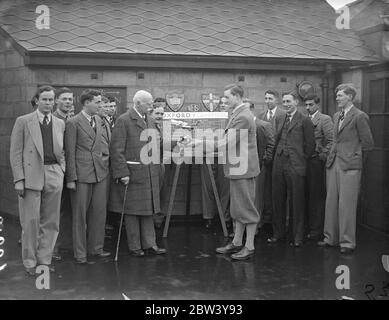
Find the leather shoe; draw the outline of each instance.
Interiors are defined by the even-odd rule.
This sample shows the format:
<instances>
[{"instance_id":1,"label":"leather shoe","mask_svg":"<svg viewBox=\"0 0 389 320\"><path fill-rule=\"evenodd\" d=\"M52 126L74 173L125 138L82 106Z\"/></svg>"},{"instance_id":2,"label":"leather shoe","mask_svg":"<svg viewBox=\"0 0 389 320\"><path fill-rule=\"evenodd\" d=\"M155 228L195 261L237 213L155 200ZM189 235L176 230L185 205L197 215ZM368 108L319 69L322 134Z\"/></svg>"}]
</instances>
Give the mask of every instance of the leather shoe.
<instances>
[{"instance_id":1,"label":"leather shoe","mask_svg":"<svg viewBox=\"0 0 389 320\"><path fill-rule=\"evenodd\" d=\"M340 249L340 253L343 254L352 254L354 250L355 249L345 247L341 247Z\"/></svg>"},{"instance_id":2,"label":"leather shoe","mask_svg":"<svg viewBox=\"0 0 389 320\"><path fill-rule=\"evenodd\" d=\"M213 227L213 220L211 219L206 219L205 226L205 228L209 230L210 229Z\"/></svg>"},{"instance_id":3,"label":"leather shoe","mask_svg":"<svg viewBox=\"0 0 389 320\"><path fill-rule=\"evenodd\" d=\"M163 248L160 248L156 246L156 247L149 248L144 250L146 254L151 255L155 255L153 254L157 255L166 254L167 252L167 250Z\"/></svg>"},{"instance_id":4,"label":"leather shoe","mask_svg":"<svg viewBox=\"0 0 389 320\"><path fill-rule=\"evenodd\" d=\"M306 240L319 241L320 237L319 235L314 235L308 234L306 238L308 239Z\"/></svg>"},{"instance_id":5,"label":"leather shoe","mask_svg":"<svg viewBox=\"0 0 389 320\"><path fill-rule=\"evenodd\" d=\"M280 239L273 237L267 239L267 243L275 243L279 242Z\"/></svg>"},{"instance_id":6,"label":"leather shoe","mask_svg":"<svg viewBox=\"0 0 389 320\"><path fill-rule=\"evenodd\" d=\"M295 242L290 242L290 245L296 247L301 247L303 243L301 242L303 241L293 241Z\"/></svg>"},{"instance_id":7,"label":"leather shoe","mask_svg":"<svg viewBox=\"0 0 389 320\"><path fill-rule=\"evenodd\" d=\"M87 264L88 262L87 263L87 258L75 258L75 263L80 264Z\"/></svg>"},{"instance_id":8,"label":"leather shoe","mask_svg":"<svg viewBox=\"0 0 389 320\"><path fill-rule=\"evenodd\" d=\"M239 252L237 251L241 250L242 246L236 246L231 242L226 245L227 246L216 248L216 253L223 254Z\"/></svg>"},{"instance_id":9,"label":"leather shoe","mask_svg":"<svg viewBox=\"0 0 389 320\"><path fill-rule=\"evenodd\" d=\"M130 250L130 254L133 256L138 257L143 257L145 254L143 250L139 249L137 250Z\"/></svg>"},{"instance_id":10,"label":"leather shoe","mask_svg":"<svg viewBox=\"0 0 389 320\"><path fill-rule=\"evenodd\" d=\"M62 257L61 255L57 253L53 253L52 255L52 259L56 261L62 261Z\"/></svg>"},{"instance_id":11,"label":"leather shoe","mask_svg":"<svg viewBox=\"0 0 389 320\"><path fill-rule=\"evenodd\" d=\"M36 268L34 267L30 268L26 268L25 270L27 275L30 276L34 276L38 275L36 273Z\"/></svg>"},{"instance_id":12,"label":"leather shoe","mask_svg":"<svg viewBox=\"0 0 389 320\"><path fill-rule=\"evenodd\" d=\"M240 251L231 255L231 259L236 260L246 260L250 258L254 255L254 250L250 250L246 247L243 247Z\"/></svg>"},{"instance_id":13,"label":"leather shoe","mask_svg":"<svg viewBox=\"0 0 389 320\"><path fill-rule=\"evenodd\" d=\"M321 247L330 247L330 246L327 242L323 241L319 241L318 243L317 241L317 245Z\"/></svg>"},{"instance_id":14,"label":"leather shoe","mask_svg":"<svg viewBox=\"0 0 389 320\"><path fill-rule=\"evenodd\" d=\"M228 234L229 239L230 238L234 238L235 234L234 232L230 232L232 233Z\"/></svg>"},{"instance_id":15,"label":"leather shoe","mask_svg":"<svg viewBox=\"0 0 389 320\"><path fill-rule=\"evenodd\" d=\"M112 254L110 252L102 251L103 252L93 255L93 257L97 257L102 258L108 257Z\"/></svg>"}]
</instances>

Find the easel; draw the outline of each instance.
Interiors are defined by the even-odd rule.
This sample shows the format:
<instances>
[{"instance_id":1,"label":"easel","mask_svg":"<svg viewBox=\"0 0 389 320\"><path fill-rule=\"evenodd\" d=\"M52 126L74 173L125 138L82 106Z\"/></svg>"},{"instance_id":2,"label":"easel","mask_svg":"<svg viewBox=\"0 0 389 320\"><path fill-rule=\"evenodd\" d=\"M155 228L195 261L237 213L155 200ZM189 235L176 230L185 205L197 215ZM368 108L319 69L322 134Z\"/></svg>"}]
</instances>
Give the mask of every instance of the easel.
<instances>
[{"instance_id":1,"label":"easel","mask_svg":"<svg viewBox=\"0 0 389 320\"><path fill-rule=\"evenodd\" d=\"M170 221L171 216L173 208L174 198L175 200L176 189L179 177L180 169L183 163L177 163L174 175L172 189L170 195L166 220L163 232L163 237L165 238L167 237ZM213 191L216 201L218 212L222 227L224 236L227 237L228 235L224 217L215 181L211 165L206 163L201 165L207 165L207 171L209 175L211 182ZM201 170L201 187L204 188L205 186L204 174ZM191 166L193 164L188 164Z\"/></svg>"}]
</instances>

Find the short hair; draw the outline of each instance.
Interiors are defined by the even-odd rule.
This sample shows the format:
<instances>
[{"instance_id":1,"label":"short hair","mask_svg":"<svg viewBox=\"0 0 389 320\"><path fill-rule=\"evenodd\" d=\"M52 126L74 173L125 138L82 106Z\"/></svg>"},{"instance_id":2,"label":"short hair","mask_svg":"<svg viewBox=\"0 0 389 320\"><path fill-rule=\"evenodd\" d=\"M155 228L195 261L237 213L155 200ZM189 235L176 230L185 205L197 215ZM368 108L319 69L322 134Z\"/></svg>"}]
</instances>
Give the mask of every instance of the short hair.
<instances>
[{"instance_id":1,"label":"short hair","mask_svg":"<svg viewBox=\"0 0 389 320\"><path fill-rule=\"evenodd\" d=\"M109 102L109 100L106 96L102 95L102 101L106 102L105 103Z\"/></svg>"},{"instance_id":2,"label":"short hair","mask_svg":"<svg viewBox=\"0 0 389 320\"><path fill-rule=\"evenodd\" d=\"M73 93L70 89L66 87L62 87L62 88L57 89L55 93L55 98L57 99L59 98L61 94L66 93L70 93L74 94Z\"/></svg>"},{"instance_id":3,"label":"short hair","mask_svg":"<svg viewBox=\"0 0 389 320\"><path fill-rule=\"evenodd\" d=\"M163 103L161 102L166 103L167 103L166 99L161 97L158 97L154 99L154 103Z\"/></svg>"},{"instance_id":4,"label":"short hair","mask_svg":"<svg viewBox=\"0 0 389 320\"><path fill-rule=\"evenodd\" d=\"M320 102L320 97L315 94L306 94L308 95L304 96L303 101L305 102L309 100L313 100L316 104L319 104Z\"/></svg>"},{"instance_id":5,"label":"short hair","mask_svg":"<svg viewBox=\"0 0 389 320\"><path fill-rule=\"evenodd\" d=\"M113 102L118 103L118 99L113 96L110 95L110 94L106 94L108 95L104 95L108 98L109 102Z\"/></svg>"},{"instance_id":6,"label":"short hair","mask_svg":"<svg viewBox=\"0 0 389 320\"><path fill-rule=\"evenodd\" d=\"M97 96L101 95L101 92L99 90L91 89L86 89L81 93L80 100L81 104L84 105L86 101L91 101L93 100L95 96Z\"/></svg>"},{"instance_id":7,"label":"short hair","mask_svg":"<svg viewBox=\"0 0 389 320\"><path fill-rule=\"evenodd\" d=\"M40 96L41 93L46 92L53 91L55 95L56 90L51 86L49 85L45 85L38 87L31 101L35 101L30 103L33 104L33 108L34 107L36 106L35 99L38 100Z\"/></svg>"},{"instance_id":8,"label":"short hair","mask_svg":"<svg viewBox=\"0 0 389 320\"><path fill-rule=\"evenodd\" d=\"M299 97L296 91L288 91L290 92L286 92L282 93L282 97L286 95L290 95L294 98L295 102L296 100L299 101Z\"/></svg>"},{"instance_id":9,"label":"short hair","mask_svg":"<svg viewBox=\"0 0 389 320\"><path fill-rule=\"evenodd\" d=\"M244 94L244 90L243 89L240 85L234 84L230 84L224 88L224 91L230 90L231 94L235 96L238 95L242 98Z\"/></svg>"},{"instance_id":10,"label":"short hair","mask_svg":"<svg viewBox=\"0 0 389 320\"><path fill-rule=\"evenodd\" d=\"M279 92L275 90L268 90L263 94L267 95L265 94L270 94L277 98L281 97L280 96Z\"/></svg>"},{"instance_id":11,"label":"short hair","mask_svg":"<svg viewBox=\"0 0 389 320\"><path fill-rule=\"evenodd\" d=\"M353 101L356 95L357 91L354 85L355 84L349 83L342 83L336 87L335 92L337 95L338 91L344 91L345 94L350 95L350 94L352 95L352 99Z\"/></svg>"}]
</instances>

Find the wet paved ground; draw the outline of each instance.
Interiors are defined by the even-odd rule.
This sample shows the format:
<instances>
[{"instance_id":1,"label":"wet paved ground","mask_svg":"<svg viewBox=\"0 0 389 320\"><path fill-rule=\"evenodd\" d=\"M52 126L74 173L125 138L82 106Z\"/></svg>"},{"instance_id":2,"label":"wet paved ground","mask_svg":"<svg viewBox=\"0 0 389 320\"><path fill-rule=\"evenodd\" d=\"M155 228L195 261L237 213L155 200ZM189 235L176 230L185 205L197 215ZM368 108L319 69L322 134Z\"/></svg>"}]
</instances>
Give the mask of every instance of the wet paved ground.
<instances>
[{"instance_id":1,"label":"wet paved ground","mask_svg":"<svg viewBox=\"0 0 389 320\"><path fill-rule=\"evenodd\" d=\"M313 243L307 243L301 248L291 248L287 244L271 245L266 244L264 235L256 239L256 252L253 260L246 262L231 262L228 257L216 255L213 250L225 241L220 231L208 231L199 225L189 227L183 224L171 224L168 239L160 239L159 243L170 251L166 256L156 256L137 258L129 256L123 240L119 260L116 265L111 259L100 260L90 265L76 265L69 253L65 254L64 261L55 264L56 272L50 277L50 290L38 290L35 286L35 279L26 276L21 260L21 248L16 244L21 229L17 224L6 220L1 235L7 240L3 246L5 254L0 260L0 264L7 262L7 268L0 272L0 299L123 299L122 292L131 299L221 299L340 299L343 295L355 299L368 299L368 295L377 299L389 300L389 284L387 289L388 297L380 297L383 293L383 282L389 282L389 273L384 270L381 261L382 254L389 254L389 237L361 227L357 230L358 248L352 256L341 256L336 248L319 248ZM337 290L335 284L338 275L335 270L338 265L347 265L350 271L350 290ZM113 251L113 241L107 241L106 249Z\"/></svg>"}]
</instances>

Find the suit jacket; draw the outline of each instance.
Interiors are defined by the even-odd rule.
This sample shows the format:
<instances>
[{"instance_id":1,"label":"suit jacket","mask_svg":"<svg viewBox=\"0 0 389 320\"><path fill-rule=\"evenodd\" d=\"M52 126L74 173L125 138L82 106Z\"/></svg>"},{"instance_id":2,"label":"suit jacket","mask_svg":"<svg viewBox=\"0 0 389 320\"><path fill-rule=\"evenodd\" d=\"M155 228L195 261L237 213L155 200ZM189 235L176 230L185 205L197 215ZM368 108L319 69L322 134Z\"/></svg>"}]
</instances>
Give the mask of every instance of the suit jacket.
<instances>
[{"instance_id":1,"label":"suit jacket","mask_svg":"<svg viewBox=\"0 0 389 320\"><path fill-rule=\"evenodd\" d=\"M334 113L334 142L328 156L326 165L329 169L333 164L336 156L337 157L342 170L358 170L362 169L363 155L362 153L373 149L374 143L370 128L368 115L359 109L353 106L346 115L343 121L341 128L339 128L339 118L340 112Z\"/></svg>"},{"instance_id":2,"label":"suit jacket","mask_svg":"<svg viewBox=\"0 0 389 320\"><path fill-rule=\"evenodd\" d=\"M278 105L275 113L271 121L267 120L267 115L268 109L267 109L259 114L258 117L260 119L264 121L269 122L271 123L275 134L278 134L281 129L282 126L285 119L286 111L285 111L279 106Z\"/></svg>"},{"instance_id":3,"label":"suit jacket","mask_svg":"<svg viewBox=\"0 0 389 320\"><path fill-rule=\"evenodd\" d=\"M63 117L63 116L59 114L58 110L56 110L51 114L58 118L66 122L67 120L67 119Z\"/></svg>"},{"instance_id":4,"label":"suit jacket","mask_svg":"<svg viewBox=\"0 0 389 320\"><path fill-rule=\"evenodd\" d=\"M102 142L102 135L103 131L101 119L97 116L95 116L96 128L96 133L82 112L81 112L66 122L65 139L65 148L67 169L66 170L66 182L72 182L77 181L83 183L95 183L103 180L108 175L108 161L106 160L109 156L109 151L104 149Z\"/></svg>"},{"instance_id":5,"label":"suit jacket","mask_svg":"<svg viewBox=\"0 0 389 320\"><path fill-rule=\"evenodd\" d=\"M44 186L44 165L43 142L38 115L35 110L34 112L21 116L17 118L11 134L10 161L14 179L14 183L24 179L25 188L33 190L42 190ZM52 116L53 144L53 150L58 163L65 173L65 157L63 147L65 124L62 120Z\"/></svg>"},{"instance_id":6,"label":"suit jacket","mask_svg":"<svg viewBox=\"0 0 389 320\"><path fill-rule=\"evenodd\" d=\"M326 161L327 157L332 145L333 141L333 123L331 117L327 115L323 114L318 111L314 118L311 120L314 126L315 141L316 145L314 155L312 156L318 156L322 161Z\"/></svg>"},{"instance_id":7,"label":"suit jacket","mask_svg":"<svg viewBox=\"0 0 389 320\"><path fill-rule=\"evenodd\" d=\"M274 147L275 143L274 131L272 126L270 122L266 122L258 118L255 120L257 131L257 142L258 156L261 167L263 163L270 163L273 158Z\"/></svg>"},{"instance_id":8,"label":"suit jacket","mask_svg":"<svg viewBox=\"0 0 389 320\"><path fill-rule=\"evenodd\" d=\"M296 111L287 130L287 146L289 153L291 164L296 173L302 176L306 176L306 162L308 158L310 158L314 151L315 147L314 127L310 119L298 111ZM286 123L287 116L285 115L282 127L276 138L276 155L281 155L282 149L279 142ZM277 161L278 157L276 156L274 161Z\"/></svg>"},{"instance_id":9,"label":"suit jacket","mask_svg":"<svg viewBox=\"0 0 389 320\"><path fill-rule=\"evenodd\" d=\"M245 179L255 177L260 173L258 154L257 149L256 130L256 126L253 115L250 110L248 105L246 104L240 107L236 112L231 115L226 127L225 130L227 145L227 152L226 163L224 166L224 173L227 178L232 179ZM230 157L234 152L231 152L231 149L235 149L235 152L240 160L240 162L236 164L232 163L236 160Z\"/></svg>"},{"instance_id":10,"label":"suit jacket","mask_svg":"<svg viewBox=\"0 0 389 320\"><path fill-rule=\"evenodd\" d=\"M160 211L159 191L160 163L143 164L141 157L144 150L149 141L141 141L141 134L147 129L157 130L154 121L148 116L145 122L132 107L127 112L123 114L117 119L112 134L112 138L110 147L111 167L112 175L113 179L118 179L126 176L130 176L130 182L128 188L125 205L125 213L131 215L150 215ZM121 183L115 183L111 185L110 203L109 207L111 211L117 212L121 212L123 201L124 188ZM155 143L153 151L157 152L158 162L160 147L159 134L155 131L150 130L149 133L155 133L154 139ZM126 161L141 162L138 164L127 164Z\"/></svg>"}]
</instances>

